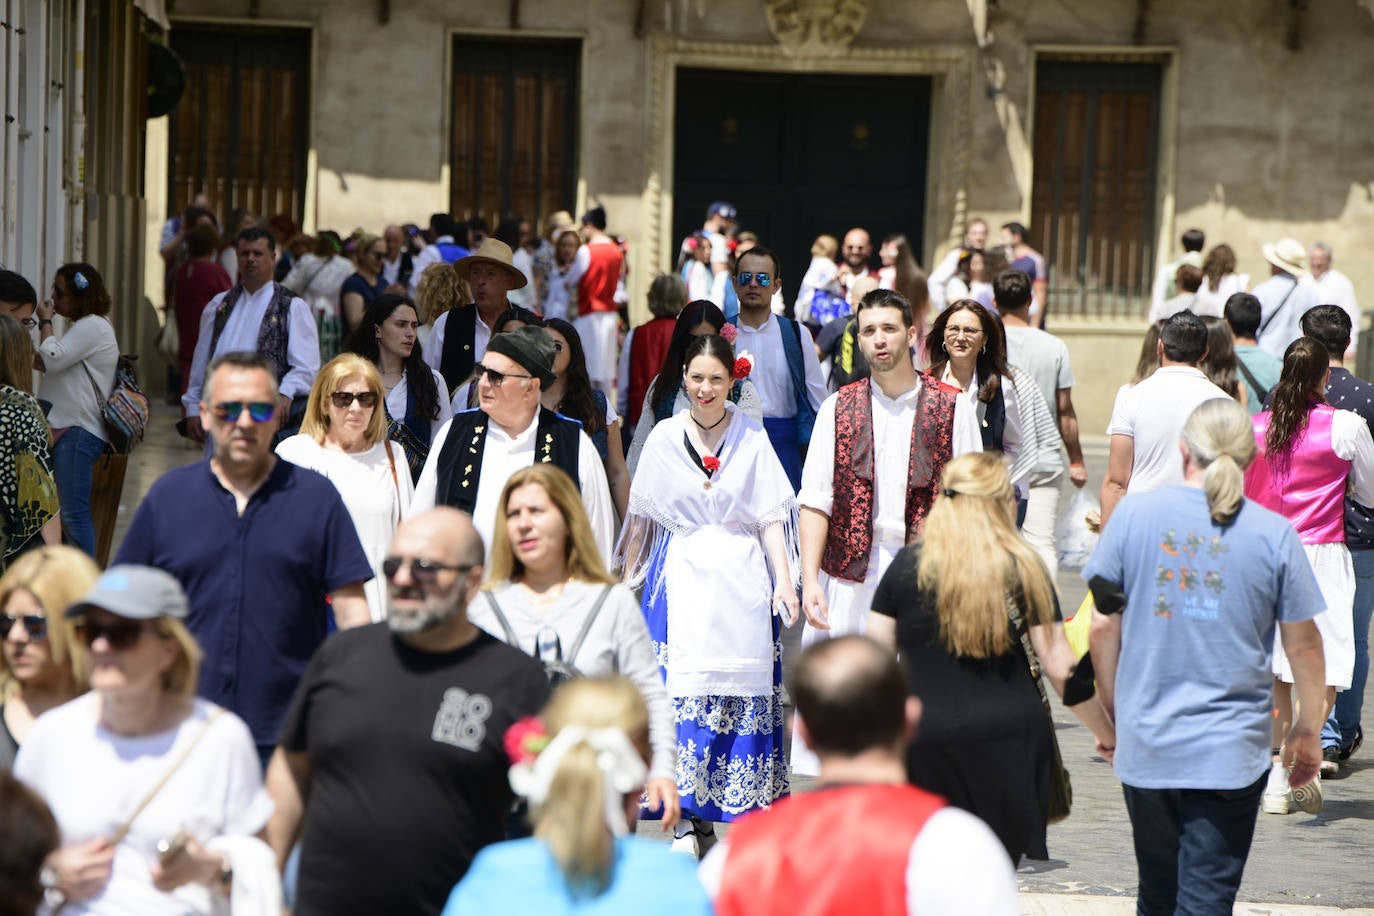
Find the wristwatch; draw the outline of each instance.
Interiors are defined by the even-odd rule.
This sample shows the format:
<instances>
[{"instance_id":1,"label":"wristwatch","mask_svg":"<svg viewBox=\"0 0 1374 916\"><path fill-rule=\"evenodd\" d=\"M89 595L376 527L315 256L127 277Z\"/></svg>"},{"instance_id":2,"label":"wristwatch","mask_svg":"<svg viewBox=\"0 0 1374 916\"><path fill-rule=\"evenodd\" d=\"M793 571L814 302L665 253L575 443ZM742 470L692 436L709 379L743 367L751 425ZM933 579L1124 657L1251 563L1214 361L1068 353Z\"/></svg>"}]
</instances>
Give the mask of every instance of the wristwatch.
<instances>
[{"instance_id":1,"label":"wristwatch","mask_svg":"<svg viewBox=\"0 0 1374 916\"><path fill-rule=\"evenodd\" d=\"M60 889L57 870L51 865L44 865L40 872L40 883L43 890L44 902L54 913L67 902L66 894Z\"/></svg>"}]
</instances>

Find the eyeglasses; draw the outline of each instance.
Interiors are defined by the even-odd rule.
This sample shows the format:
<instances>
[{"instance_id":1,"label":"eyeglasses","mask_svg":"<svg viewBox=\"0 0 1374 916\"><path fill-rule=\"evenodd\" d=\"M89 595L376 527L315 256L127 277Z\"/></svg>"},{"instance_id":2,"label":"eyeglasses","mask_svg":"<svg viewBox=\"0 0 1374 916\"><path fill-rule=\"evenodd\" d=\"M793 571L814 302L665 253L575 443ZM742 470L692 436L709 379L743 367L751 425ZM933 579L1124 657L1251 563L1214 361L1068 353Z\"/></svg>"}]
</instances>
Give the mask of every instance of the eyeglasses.
<instances>
[{"instance_id":1,"label":"eyeglasses","mask_svg":"<svg viewBox=\"0 0 1374 916\"><path fill-rule=\"evenodd\" d=\"M983 330L978 327L963 327L947 326L944 332L945 337L951 339L957 339L962 337L975 338L983 334Z\"/></svg>"},{"instance_id":2,"label":"eyeglasses","mask_svg":"<svg viewBox=\"0 0 1374 916\"><path fill-rule=\"evenodd\" d=\"M490 385L494 388L500 388L507 378L524 379L531 379L535 376L498 372L478 362L474 369L474 380L480 381L485 374Z\"/></svg>"},{"instance_id":3,"label":"eyeglasses","mask_svg":"<svg viewBox=\"0 0 1374 916\"><path fill-rule=\"evenodd\" d=\"M375 407L378 399L376 392L360 392L336 391L330 394L331 403L338 409L348 409L355 399L362 408L366 409Z\"/></svg>"},{"instance_id":4,"label":"eyeglasses","mask_svg":"<svg viewBox=\"0 0 1374 916\"><path fill-rule=\"evenodd\" d=\"M750 285L751 281L756 281L759 286L763 288L767 288L771 285L773 278L767 273L761 273L741 272L736 275L736 281L739 286L746 286Z\"/></svg>"},{"instance_id":5,"label":"eyeglasses","mask_svg":"<svg viewBox=\"0 0 1374 916\"><path fill-rule=\"evenodd\" d=\"M274 402L255 402L229 401L215 404L214 409L216 416L220 419L232 423L236 423L246 407L253 422L260 424L268 422L276 416L277 406Z\"/></svg>"},{"instance_id":6,"label":"eyeglasses","mask_svg":"<svg viewBox=\"0 0 1374 916\"><path fill-rule=\"evenodd\" d=\"M0 618L0 639L8 639L15 624L22 621L26 633L30 641L36 641L44 639L47 634L47 621L44 615L30 615L12 616L4 613Z\"/></svg>"},{"instance_id":7,"label":"eyeglasses","mask_svg":"<svg viewBox=\"0 0 1374 916\"><path fill-rule=\"evenodd\" d=\"M99 639L103 637L111 649L118 651L126 650L134 646L147 628L148 621L119 620L115 622L101 624L84 621L78 622L75 627L76 638L89 648Z\"/></svg>"},{"instance_id":8,"label":"eyeglasses","mask_svg":"<svg viewBox=\"0 0 1374 916\"><path fill-rule=\"evenodd\" d=\"M37 326L38 322L34 317L30 316L19 319L19 322L26 328L32 328Z\"/></svg>"},{"instance_id":9,"label":"eyeglasses","mask_svg":"<svg viewBox=\"0 0 1374 916\"><path fill-rule=\"evenodd\" d=\"M395 557L388 557L383 561L382 570L387 579L394 579L404 565L409 568L411 577L415 582L424 585L433 584L441 571L454 571L462 575L473 569L473 565L449 565L423 559L406 559Z\"/></svg>"}]
</instances>

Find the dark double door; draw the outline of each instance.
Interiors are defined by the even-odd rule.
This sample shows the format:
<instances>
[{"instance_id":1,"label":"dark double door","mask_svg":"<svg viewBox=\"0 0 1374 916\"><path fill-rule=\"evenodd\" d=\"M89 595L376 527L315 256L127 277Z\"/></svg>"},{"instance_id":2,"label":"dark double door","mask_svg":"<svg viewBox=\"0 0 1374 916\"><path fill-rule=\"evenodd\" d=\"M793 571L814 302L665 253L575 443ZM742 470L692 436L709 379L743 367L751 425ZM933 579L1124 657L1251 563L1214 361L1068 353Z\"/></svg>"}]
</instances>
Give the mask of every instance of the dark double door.
<instances>
[{"instance_id":1,"label":"dark double door","mask_svg":"<svg viewBox=\"0 0 1374 916\"><path fill-rule=\"evenodd\" d=\"M780 257L786 298L791 303L810 260L810 246L818 234L830 234L842 242L845 231L858 225L871 233L875 253L885 235L905 233L918 257L922 247L930 116L931 81L923 77L878 77L820 74L786 74L679 69L677 75L674 170L674 259L678 241L701 226L708 204L721 199L735 204L742 228L755 232Z\"/></svg>"}]
</instances>

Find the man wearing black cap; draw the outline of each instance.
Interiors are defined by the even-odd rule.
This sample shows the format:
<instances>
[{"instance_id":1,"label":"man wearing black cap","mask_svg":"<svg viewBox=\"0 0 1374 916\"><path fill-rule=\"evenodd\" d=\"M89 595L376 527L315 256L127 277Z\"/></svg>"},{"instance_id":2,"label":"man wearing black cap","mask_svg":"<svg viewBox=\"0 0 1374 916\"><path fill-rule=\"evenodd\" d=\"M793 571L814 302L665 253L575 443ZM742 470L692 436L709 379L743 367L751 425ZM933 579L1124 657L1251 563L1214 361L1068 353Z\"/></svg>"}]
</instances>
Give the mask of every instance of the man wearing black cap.
<instances>
[{"instance_id":1,"label":"man wearing black cap","mask_svg":"<svg viewBox=\"0 0 1374 916\"><path fill-rule=\"evenodd\" d=\"M528 326L492 337L477 367L479 408L459 412L437 432L411 502L412 515L438 505L450 505L470 514L485 545L491 545L500 493L512 473L537 462L558 464L578 484L596 542L605 560L611 556L615 517L604 467L593 444L579 424L540 406L540 391L556 380L552 370L555 353L553 340L544 329Z\"/></svg>"},{"instance_id":2,"label":"man wearing black cap","mask_svg":"<svg viewBox=\"0 0 1374 916\"><path fill-rule=\"evenodd\" d=\"M469 286L475 301L444 313L435 321L430 341L423 353L426 363L443 375L450 392L457 393L468 383L476 363L482 359L497 319L510 305L507 295L510 290L523 288L528 282L524 274L514 266L512 250L508 245L494 238L487 238L476 251L453 262L455 269ZM417 259L417 278L421 268Z\"/></svg>"}]
</instances>

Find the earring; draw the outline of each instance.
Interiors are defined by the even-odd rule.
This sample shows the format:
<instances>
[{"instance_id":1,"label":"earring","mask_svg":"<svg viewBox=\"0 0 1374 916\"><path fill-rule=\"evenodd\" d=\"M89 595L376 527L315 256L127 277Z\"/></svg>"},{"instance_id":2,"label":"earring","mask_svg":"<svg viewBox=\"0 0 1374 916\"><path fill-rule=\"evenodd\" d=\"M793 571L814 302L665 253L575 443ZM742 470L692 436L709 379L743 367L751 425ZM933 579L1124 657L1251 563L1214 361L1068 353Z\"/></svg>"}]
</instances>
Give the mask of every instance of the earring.
<instances>
[{"instance_id":1,"label":"earring","mask_svg":"<svg viewBox=\"0 0 1374 916\"><path fill-rule=\"evenodd\" d=\"M987 346L986 342L980 350L980 355L987 355Z\"/></svg>"}]
</instances>

